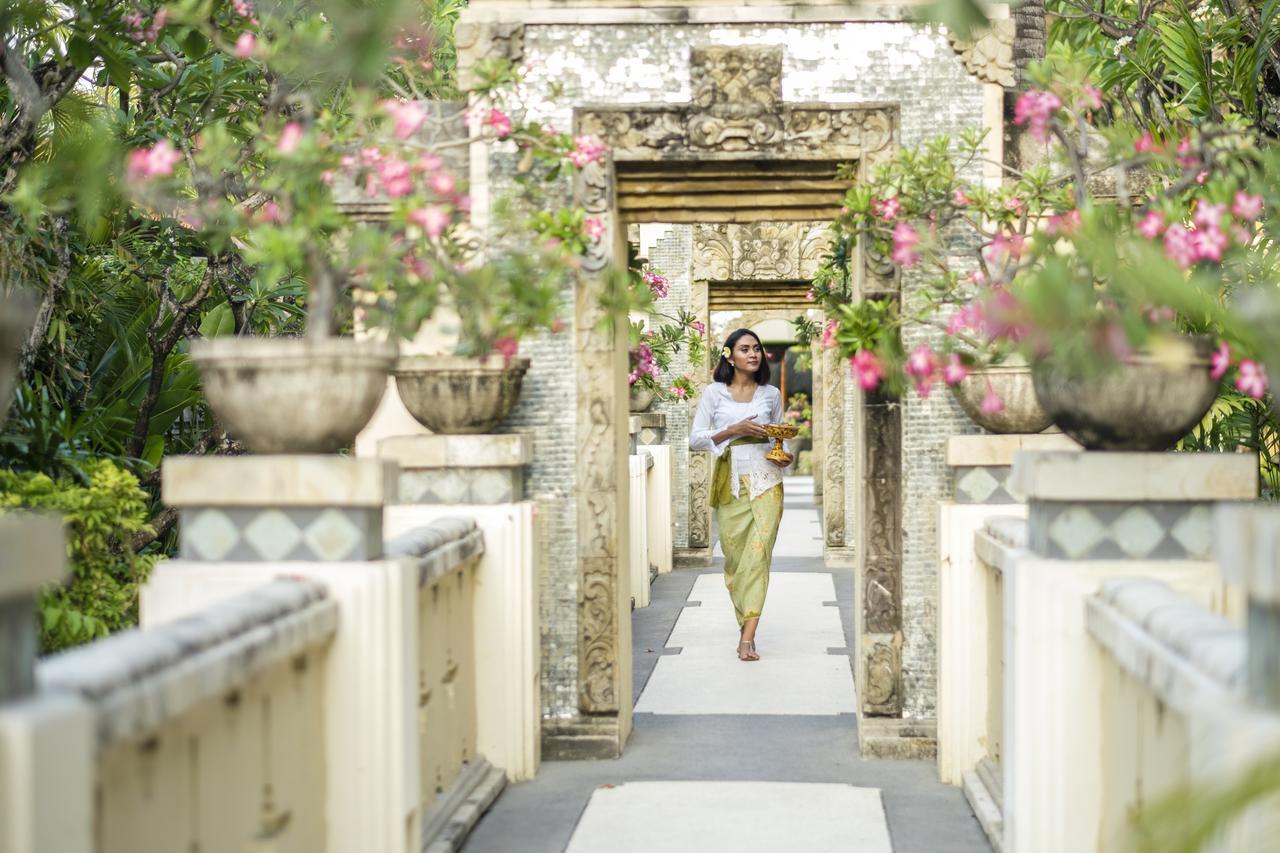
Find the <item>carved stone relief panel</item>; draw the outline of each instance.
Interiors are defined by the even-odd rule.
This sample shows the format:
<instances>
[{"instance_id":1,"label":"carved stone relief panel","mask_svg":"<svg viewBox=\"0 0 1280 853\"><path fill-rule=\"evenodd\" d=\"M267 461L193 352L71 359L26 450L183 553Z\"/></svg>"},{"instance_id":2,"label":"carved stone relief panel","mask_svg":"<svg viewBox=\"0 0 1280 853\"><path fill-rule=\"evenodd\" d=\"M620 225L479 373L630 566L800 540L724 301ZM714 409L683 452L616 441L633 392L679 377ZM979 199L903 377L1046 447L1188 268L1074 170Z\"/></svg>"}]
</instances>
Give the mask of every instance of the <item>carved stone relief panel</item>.
<instances>
[{"instance_id":1,"label":"carved stone relief panel","mask_svg":"<svg viewBox=\"0 0 1280 853\"><path fill-rule=\"evenodd\" d=\"M694 279L708 281L748 281L752 280L779 281L812 279L831 245L829 222L759 222L747 224L718 224L696 225L694 231Z\"/></svg>"},{"instance_id":2,"label":"carved stone relief panel","mask_svg":"<svg viewBox=\"0 0 1280 853\"><path fill-rule=\"evenodd\" d=\"M1016 86L1016 69L1014 60L1015 22L1013 18L992 20L989 28L972 34L969 38L961 38L951 32L948 37L952 47L960 57L967 71L981 80L1008 88Z\"/></svg>"},{"instance_id":3,"label":"carved stone relief panel","mask_svg":"<svg viewBox=\"0 0 1280 853\"><path fill-rule=\"evenodd\" d=\"M862 709L864 714L876 716L900 716L902 704L901 675L901 634L891 635L863 636L864 671Z\"/></svg>"},{"instance_id":4,"label":"carved stone relief panel","mask_svg":"<svg viewBox=\"0 0 1280 853\"><path fill-rule=\"evenodd\" d=\"M837 548L846 546L844 430L844 378L847 374L847 368L838 357L834 349L827 349L822 352L821 380L822 414L822 478L825 543L828 547Z\"/></svg>"},{"instance_id":5,"label":"carved stone relief panel","mask_svg":"<svg viewBox=\"0 0 1280 853\"><path fill-rule=\"evenodd\" d=\"M690 452L688 465L690 498L689 525L689 548L709 548L713 545L710 540L710 514L709 497L711 461L709 452L703 451Z\"/></svg>"}]
</instances>

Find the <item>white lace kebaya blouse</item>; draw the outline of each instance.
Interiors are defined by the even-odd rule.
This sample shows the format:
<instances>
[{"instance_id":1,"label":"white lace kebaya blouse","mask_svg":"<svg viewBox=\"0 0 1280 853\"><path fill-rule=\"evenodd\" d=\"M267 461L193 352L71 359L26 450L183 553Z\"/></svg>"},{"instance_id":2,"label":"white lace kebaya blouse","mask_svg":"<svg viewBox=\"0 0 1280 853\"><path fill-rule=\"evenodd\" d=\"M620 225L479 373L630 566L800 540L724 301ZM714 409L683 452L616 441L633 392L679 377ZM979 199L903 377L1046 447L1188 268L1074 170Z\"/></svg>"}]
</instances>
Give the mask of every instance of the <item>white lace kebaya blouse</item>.
<instances>
[{"instance_id":1,"label":"white lace kebaya blouse","mask_svg":"<svg viewBox=\"0 0 1280 853\"><path fill-rule=\"evenodd\" d=\"M733 497L738 498L740 477L748 477L750 498L754 499L770 488L782 482L783 469L768 461L764 456L773 445L772 439L765 443L740 445L729 448L735 437L717 444L712 441L712 436L754 414L756 424L782 423L783 405L780 389L769 385L758 386L753 399L745 404L734 400L727 385L716 382L705 387L699 403L690 432L690 447L694 450L708 450L719 458L728 448L731 453L731 486Z\"/></svg>"}]
</instances>

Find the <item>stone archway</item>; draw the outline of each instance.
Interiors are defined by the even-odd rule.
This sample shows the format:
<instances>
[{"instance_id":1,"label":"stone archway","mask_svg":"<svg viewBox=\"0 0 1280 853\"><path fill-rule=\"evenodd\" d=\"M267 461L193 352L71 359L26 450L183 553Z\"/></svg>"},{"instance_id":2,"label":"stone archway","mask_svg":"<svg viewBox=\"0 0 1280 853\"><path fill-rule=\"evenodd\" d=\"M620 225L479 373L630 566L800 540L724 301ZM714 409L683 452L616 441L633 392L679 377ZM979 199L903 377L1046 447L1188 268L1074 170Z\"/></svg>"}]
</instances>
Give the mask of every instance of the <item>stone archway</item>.
<instances>
[{"instance_id":1,"label":"stone archway","mask_svg":"<svg viewBox=\"0 0 1280 853\"><path fill-rule=\"evenodd\" d=\"M599 271L622 247L620 232L627 222L750 222L831 219L839 208L798 192L770 192L759 180L763 171L847 161L865 165L886 156L899 141L913 146L933 134L979 125L992 129L989 160L1002 160L1002 98L1013 74L1011 27L999 25L981 39L964 43L937 27L908 22L902 8L781 3L768 6L727 6L716 0L670 6L566 0L532 6L525 0L472 0L457 28L461 84L473 85L478 64L493 57L527 64L526 88L536 96L538 118L559 127L598 135L615 145L615 160L579 176L579 195L611 231L590 264ZM507 428L535 435L535 457L527 479L529 494L544 498L550 539L542 580L544 746L549 756L617 755L630 725L629 622L616 579L627 499L608 463L609 447L621 457L627 438L623 385L625 353L615 340L589 333L603 276L588 276L572 295L576 305L574 334L526 342L534 361L522 403ZM877 654L858 663L860 686L874 666L880 701L860 711L880 716L883 747L868 741L870 726L858 725L865 755L918 755L926 749L936 705L937 504L949 490L942 450L946 437L972 428L948 396L884 403L900 421L899 459L903 498L896 520L884 515L897 574L876 581L877 619L860 614L859 644ZM516 165L499 152L484 158L480 145L472 150L472 195L479 218ZM848 458L868 409L853 389L834 392L846 367L830 361L816 365L827 389L845 406L843 454ZM863 262L853 272L861 293L895 294L900 286ZM863 506L867 471L851 469L844 504ZM742 193L756 195L778 210L739 210ZM739 181L736 198L715 198L714 185L727 179ZM864 513L850 517L849 545L863 541ZM933 338L931 329L910 329L905 336L908 347ZM907 299L924 286L909 276L901 283ZM601 372L611 375L616 388L601 385ZM737 46L704 51L704 44Z\"/></svg>"},{"instance_id":2,"label":"stone archway","mask_svg":"<svg viewBox=\"0 0 1280 853\"><path fill-rule=\"evenodd\" d=\"M831 173L830 185L812 191L813 171L789 188L785 180L797 164L853 164L861 176L890 155L896 142L897 109L890 105L786 104L782 98L782 49L765 47L693 48L690 58L691 103L684 105L579 108L574 114L574 133L598 136L611 148L611 158L581 171L575 188L576 198L589 215L607 224L607 235L594 246L585 269L599 275L622 257L621 244L628 216L652 221L749 223L759 234L729 240L712 241L719 248L700 259L695 250L695 267L709 259L720 268L695 271L693 281L731 280L734 272L777 273L795 257L795 274L799 277L799 253L783 249L782 240L767 231L797 220L810 223L836 214L843 189ZM629 708L620 708L623 638L617 560L604 560L580 541L579 706L584 713L629 715ZM579 457L580 506L595 514L605 508L596 501L594 471L610 466L607 435L618 437L617 423L607 424L598 415L618 407L619 389L598 369L618 344L597 339L595 310L581 294L577 300L579 353L592 365L580 378L579 425L590 438ZM844 425L827 433L825 454L841 458L823 485L828 500L835 500L830 536L838 546L845 546L844 451ZM901 631L896 644L870 643L860 682L884 683L880 670L888 662L895 687L899 682ZM699 498L691 502L690 541L710 544L710 525L693 521L693 507L700 506L710 471L690 459L690 485ZM893 293L897 282L888 268L869 260L858 264L856 287ZM825 405L843 414L847 408L845 372L824 364L829 387L824 389ZM689 178L668 192L658 192L650 180L653 164L685 164L688 169L671 172ZM900 713L900 691L895 689L864 712ZM737 185L742 194L727 200L710 185L696 186L700 176ZM877 587L893 595L901 584L885 582ZM589 521L590 530L611 513L601 512ZM697 294L694 309L709 320L709 303L704 314ZM581 291L586 295L603 286L602 281ZM586 542L605 542L605 537L591 536ZM749 193L754 180L762 192Z\"/></svg>"}]
</instances>

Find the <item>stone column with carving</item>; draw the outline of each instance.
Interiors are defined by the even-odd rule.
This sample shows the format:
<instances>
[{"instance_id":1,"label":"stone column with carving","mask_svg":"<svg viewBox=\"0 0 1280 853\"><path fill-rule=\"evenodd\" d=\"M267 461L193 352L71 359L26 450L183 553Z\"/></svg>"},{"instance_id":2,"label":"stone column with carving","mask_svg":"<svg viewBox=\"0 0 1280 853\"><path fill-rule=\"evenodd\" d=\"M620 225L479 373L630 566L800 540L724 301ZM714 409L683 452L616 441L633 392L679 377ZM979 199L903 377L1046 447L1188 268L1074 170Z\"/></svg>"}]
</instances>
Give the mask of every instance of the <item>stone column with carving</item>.
<instances>
[{"instance_id":1,"label":"stone column with carving","mask_svg":"<svg viewBox=\"0 0 1280 853\"><path fill-rule=\"evenodd\" d=\"M675 557L677 566L692 567L703 567L711 564L713 550L710 499L711 455L704 451L690 451L688 457L688 547L677 551ZM701 268L698 260L707 256L699 241L699 227L694 228L694 266L691 274L689 311L701 321L710 334L709 286L706 273ZM716 352L709 352L706 366L699 377L701 386L710 382L711 369L717 357ZM697 400L689 402L691 421ZM713 347L719 344L708 337L709 345Z\"/></svg>"},{"instance_id":2,"label":"stone column with carving","mask_svg":"<svg viewBox=\"0 0 1280 853\"><path fill-rule=\"evenodd\" d=\"M825 545L827 549L846 547L846 525L845 492L846 474L844 438L844 371L835 348L821 350L821 390L815 389L815 396L821 395L822 419L822 451L821 468Z\"/></svg>"}]
</instances>

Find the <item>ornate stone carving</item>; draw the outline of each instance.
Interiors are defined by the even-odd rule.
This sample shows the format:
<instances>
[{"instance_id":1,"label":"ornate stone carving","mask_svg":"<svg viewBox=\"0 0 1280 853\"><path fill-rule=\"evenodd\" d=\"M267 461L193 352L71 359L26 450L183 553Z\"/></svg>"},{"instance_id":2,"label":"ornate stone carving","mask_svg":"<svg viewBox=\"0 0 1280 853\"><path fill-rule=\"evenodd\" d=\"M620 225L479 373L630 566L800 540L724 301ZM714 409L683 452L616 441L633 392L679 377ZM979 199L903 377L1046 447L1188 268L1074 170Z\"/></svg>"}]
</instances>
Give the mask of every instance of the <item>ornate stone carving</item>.
<instances>
[{"instance_id":1,"label":"ornate stone carving","mask_svg":"<svg viewBox=\"0 0 1280 853\"><path fill-rule=\"evenodd\" d=\"M901 614L899 603L901 594L899 578L892 559L887 560L868 557L863 570L863 621L866 631L874 633L890 633L899 629L901 622Z\"/></svg>"},{"instance_id":2,"label":"ornate stone carving","mask_svg":"<svg viewBox=\"0 0 1280 853\"><path fill-rule=\"evenodd\" d=\"M812 278L830 246L829 224L824 222L759 222L748 224L697 225L694 229L693 279L704 281L751 281L804 280Z\"/></svg>"},{"instance_id":3,"label":"ornate stone carving","mask_svg":"<svg viewBox=\"0 0 1280 853\"><path fill-rule=\"evenodd\" d=\"M804 229L799 242L799 278L806 280L812 279L816 274L822 262L831 249L831 233L828 223L817 223Z\"/></svg>"},{"instance_id":4,"label":"ornate stone carving","mask_svg":"<svg viewBox=\"0 0 1280 853\"><path fill-rule=\"evenodd\" d=\"M838 548L846 545L845 502L844 381L848 369L837 356L834 349L826 349L822 353L823 460L822 465L825 542L828 547Z\"/></svg>"},{"instance_id":5,"label":"ornate stone carving","mask_svg":"<svg viewBox=\"0 0 1280 853\"><path fill-rule=\"evenodd\" d=\"M729 235L730 226L726 224L715 225L695 225L693 232L692 280L696 282L721 281L730 280L733 276L733 242ZM706 295L704 291L702 309L706 308ZM690 306L696 315L698 311L697 306Z\"/></svg>"},{"instance_id":6,"label":"ornate stone carving","mask_svg":"<svg viewBox=\"0 0 1280 853\"><path fill-rule=\"evenodd\" d=\"M689 143L694 147L730 151L746 151L775 145L782 141L784 133L782 118L778 109L782 99L782 49L770 47L709 47L692 49L690 58L691 110L686 119Z\"/></svg>"},{"instance_id":7,"label":"ornate stone carving","mask_svg":"<svg viewBox=\"0 0 1280 853\"><path fill-rule=\"evenodd\" d=\"M704 451L692 451L689 456L688 469L690 502L689 509L689 528L688 539L690 548L710 548L712 544L710 540L710 516L709 495L711 462L709 453Z\"/></svg>"},{"instance_id":8,"label":"ornate stone carving","mask_svg":"<svg viewBox=\"0 0 1280 853\"><path fill-rule=\"evenodd\" d=\"M517 64L523 59L523 47L524 25L517 23L459 21L454 30L457 50L460 89L466 90L478 86L481 82L474 72L476 65L487 60L507 60Z\"/></svg>"},{"instance_id":9,"label":"ornate stone carving","mask_svg":"<svg viewBox=\"0 0 1280 853\"><path fill-rule=\"evenodd\" d=\"M614 558L582 558L579 585L579 705L581 710L588 713L617 712L619 704L616 661L619 651L617 644L617 566Z\"/></svg>"},{"instance_id":10,"label":"ornate stone carving","mask_svg":"<svg viewBox=\"0 0 1280 853\"><path fill-rule=\"evenodd\" d=\"M844 150L857 150L861 158L889 151L894 140L896 123L891 112L883 108L847 108L843 109L800 107L792 107L786 113L786 146L791 153L833 148Z\"/></svg>"},{"instance_id":11,"label":"ornate stone carving","mask_svg":"<svg viewBox=\"0 0 1280 853\"><path fill-rule=\"evenodd\" d=\"M990 28L974 33L969 39L963 39L950 32L948 37L952 47L959 55L967 71L985 82L997 84L1007 88L1015 87L1017 73L1014 60L1015 20L1009 18L992 21Z\"/></svg>"},{"instance_id":12,"label":"ornate stone carving","mask_svg":"<svg viewBox=\"0 0 1280 853\"><path fill-rule=\"evenodd\" d=\"M881 639L863 635L865 670L862 709L865 714L881 716L898 716L901 712L901 686L900 635Z\"/></svg>"}]
</instances>

